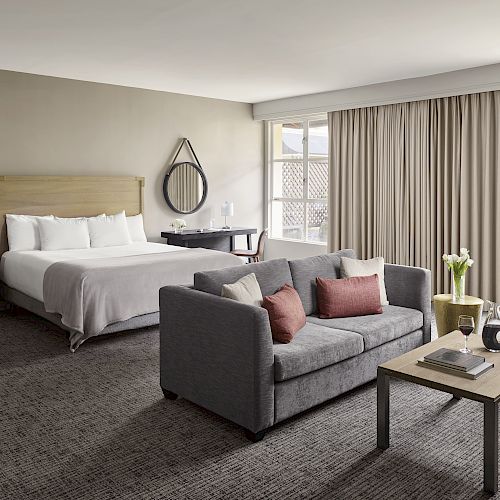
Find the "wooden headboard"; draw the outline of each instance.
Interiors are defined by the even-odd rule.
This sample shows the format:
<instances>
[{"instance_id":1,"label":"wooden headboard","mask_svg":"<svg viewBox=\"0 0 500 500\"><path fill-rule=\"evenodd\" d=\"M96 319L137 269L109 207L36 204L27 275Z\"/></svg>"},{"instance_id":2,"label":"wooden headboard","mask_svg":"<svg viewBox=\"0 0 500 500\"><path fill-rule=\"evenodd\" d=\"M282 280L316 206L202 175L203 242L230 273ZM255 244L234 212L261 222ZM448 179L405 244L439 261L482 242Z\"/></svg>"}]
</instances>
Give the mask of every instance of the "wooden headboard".
<instances>
[{"instance_id":1,"label":"wooden headboard","mask_svg":"<svg viewBox=\"0 0 500 500\"><path fill-rule=\"evenodd\" d=\"M0 176L0 255L8 249L5 214L52 215L63 217L93 216L102 213L113 214L125 210L128 215L135 215L143 212L144 202L144 178L140 177L50 176Z\"/></svg>"}]
</instances>

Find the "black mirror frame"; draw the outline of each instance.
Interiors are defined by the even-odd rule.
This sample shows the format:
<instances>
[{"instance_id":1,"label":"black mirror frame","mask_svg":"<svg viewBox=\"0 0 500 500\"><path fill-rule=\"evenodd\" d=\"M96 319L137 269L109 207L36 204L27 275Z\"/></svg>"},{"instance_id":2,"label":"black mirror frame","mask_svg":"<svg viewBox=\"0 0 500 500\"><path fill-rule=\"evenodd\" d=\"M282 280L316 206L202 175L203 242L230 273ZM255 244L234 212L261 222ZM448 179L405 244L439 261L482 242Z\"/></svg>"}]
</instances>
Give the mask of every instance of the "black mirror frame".
<instances>
[{"instance_id":1,"label":"black mirror frame","mask_svg":"<svg viewBox=\"0 0 500 500\"><path fill-rule=\"evenodd\" d=\"M164 198L166 202L170 209L177 213L186 215L195 213L202 207L206 200L208 192L208 184L206 176L204 172L200 166L194 163L190 162L180 162L172 165L167 174L165 175L163 183L163 192ZM174 206L169 197L168 192L168 183L172 173L178 167L185 164L193 166L198 173L201 177L203 186L203 192L202 197L200 201L193 210L189 211L184 211L180 210Z\"/></svg>"}]
</instances>

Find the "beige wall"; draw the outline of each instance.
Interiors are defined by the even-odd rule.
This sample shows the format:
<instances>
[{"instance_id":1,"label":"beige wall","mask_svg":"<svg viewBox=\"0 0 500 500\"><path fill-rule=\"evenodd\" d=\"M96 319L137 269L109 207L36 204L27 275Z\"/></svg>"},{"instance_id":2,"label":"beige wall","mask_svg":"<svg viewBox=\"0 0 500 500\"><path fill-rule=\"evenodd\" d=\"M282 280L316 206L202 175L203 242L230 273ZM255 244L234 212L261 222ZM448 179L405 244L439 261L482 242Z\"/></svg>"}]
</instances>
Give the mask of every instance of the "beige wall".
<instances>
[{"instance_id":1,"label":"beige wall","mask_svg":"<svg viewBox=\"0 0 500 500\"><path fill-rule=\"evenodd\" d=\"M252 106L247 104L168 93L4 71L0 71L0 175L137 175L146 177L145 218L146 231L150 240L158 240L161 230L166 230L175 217L184 217L190 227L207 227L210 219L215 217L217 225L221 225L220 206L224 200L234 201L235 213L230 222L235 225L262 227L264 202L263 185L263 124L252 120ZM180 139L185 136L190 139L208 178L209 188L207 202L197 214L183 216L177 215L168 208L162 196L162 181ZM188 159L186 154L179 159Z\"/></svg>"}]
</instances>

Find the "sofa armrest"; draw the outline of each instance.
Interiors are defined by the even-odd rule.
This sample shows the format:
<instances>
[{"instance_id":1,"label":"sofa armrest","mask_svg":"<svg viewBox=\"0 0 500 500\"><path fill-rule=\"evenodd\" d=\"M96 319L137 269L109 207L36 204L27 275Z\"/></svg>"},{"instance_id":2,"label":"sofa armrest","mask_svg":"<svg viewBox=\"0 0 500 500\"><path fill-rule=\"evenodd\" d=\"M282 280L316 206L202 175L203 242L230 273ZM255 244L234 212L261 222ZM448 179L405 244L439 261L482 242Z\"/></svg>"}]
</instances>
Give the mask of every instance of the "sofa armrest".
<instances>
[{"instance_id":1,"label":"sofa armrest","mask_svg":"<svg viewBox=\"0 0 500 500\"><path fill-rule=\"evenodd\" d=\"M168 286L160 289L160 366L162 387L222 416L253 432L258 432L273 425L274 421L274 359L272 339L267 310L196 290L178 286Z\"/></svg>"},{"instance_id":2,"label":"sofa armrest","mask_svg":"<svg viewBox=\"0 0 500 500\"><path fill-rule=\"evenodd\" d=\"M423 343L430 342L431 338L431 272L427 269L416 267L389 264L385 264L384 274L388 300L390 304L420 310L423 314Z\"/></svg>"}]
</instances>

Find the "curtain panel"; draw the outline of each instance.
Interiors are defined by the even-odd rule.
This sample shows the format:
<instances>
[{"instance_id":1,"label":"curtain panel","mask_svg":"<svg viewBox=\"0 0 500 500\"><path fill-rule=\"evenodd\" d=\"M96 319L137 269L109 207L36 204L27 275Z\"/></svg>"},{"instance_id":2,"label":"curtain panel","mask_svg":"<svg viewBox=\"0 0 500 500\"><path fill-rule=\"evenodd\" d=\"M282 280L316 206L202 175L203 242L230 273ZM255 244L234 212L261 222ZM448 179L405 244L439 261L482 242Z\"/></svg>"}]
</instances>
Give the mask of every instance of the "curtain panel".
<instances>
[{"instance_id":1,"label":"curtain panel","mask_svg":"<svg viewBox=\"0 0 500 500\"><path fill-rule=\"evenodd\" d=\"M500 302L500 268L496 237L500 232L500 91L366 108L329 112L330 153L329 226L329 251L353 247L361 258L383 256L387 262L431 268L434 292L450 293L450 275L441 259L443 253L457 253L460 247L468 247L475 264L467 274L466 293Z\"/></svg>"}]
</instances>

